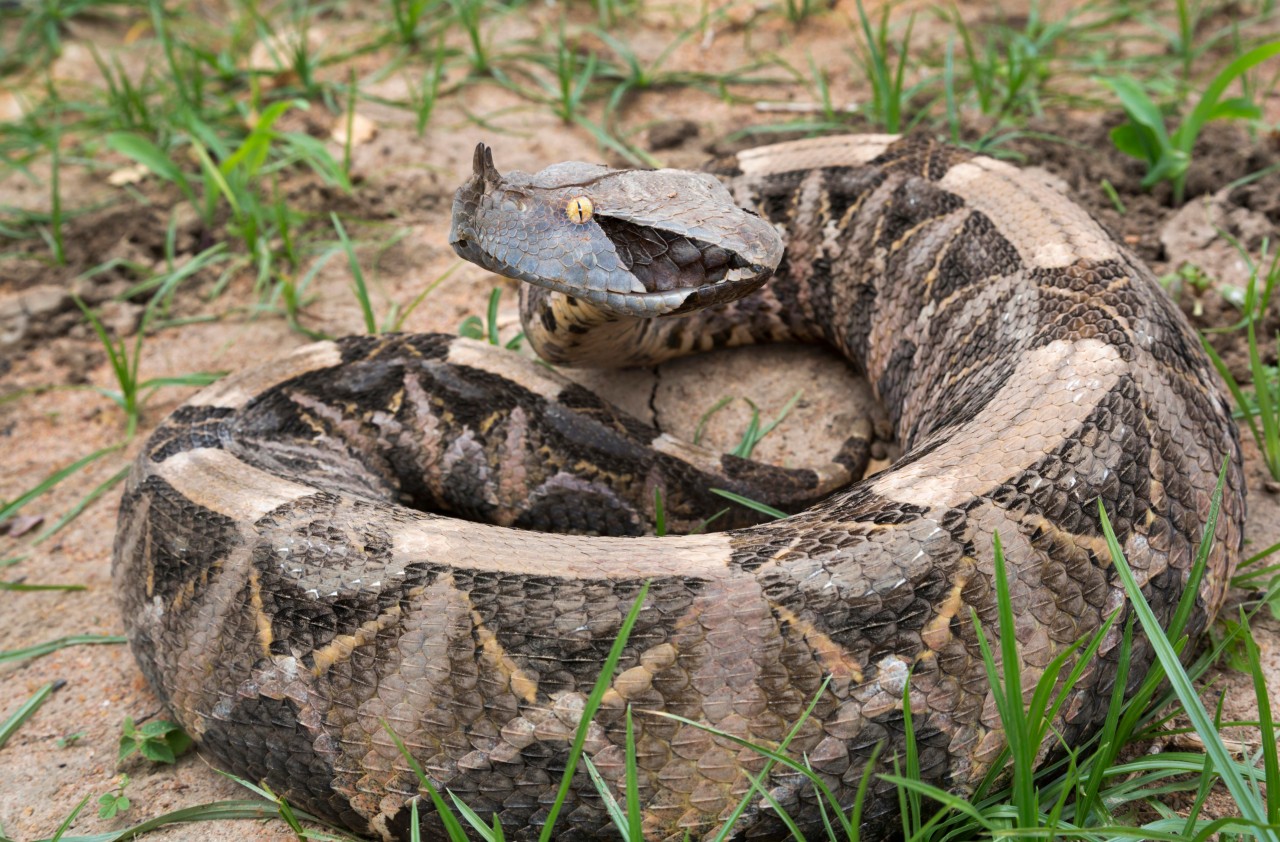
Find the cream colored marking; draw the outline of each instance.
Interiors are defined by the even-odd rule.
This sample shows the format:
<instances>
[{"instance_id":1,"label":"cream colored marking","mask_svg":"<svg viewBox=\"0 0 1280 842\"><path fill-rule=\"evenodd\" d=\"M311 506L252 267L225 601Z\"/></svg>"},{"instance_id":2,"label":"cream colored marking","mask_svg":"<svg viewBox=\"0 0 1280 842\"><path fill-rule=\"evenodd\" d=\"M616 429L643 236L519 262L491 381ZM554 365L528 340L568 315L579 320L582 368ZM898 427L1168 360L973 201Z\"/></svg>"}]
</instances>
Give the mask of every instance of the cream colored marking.
<instances>
[{"instance_id":1,"label":"cream colored marking","mask_svg":"<svg viewBox=\"0 0 1280 842\"><path fill-rule=\"evenodd\" d=\"M494 633L484 624L483 617L473 608L470 612L472 622L483 651L508 679L512 690L527 703L532 704L536 701L538 682L536 676L521 668L509 657Z\"/></svg>"},{"instance_id":2,"label":"cream colored marking","mask_svg":"<svg viewBox=\"0 0 1280 842\"><path fill-rule=\"evenodd\" d=\"M861 665L849 655L843 647L813 625L785 607L773 603L772 608L780 620L789 624L801 634L825 670L836 679L847 679L859 684L865 680Z\"/></svg>"},{"instance_id":3,"label":"cream colored marking","mask_svg":"<svg viewBox=\"0 0 1280 842\"><path fill-rule=\"evenodd\" d=\"M152 530L141 527L148 523L150 518L150 494L141 498L146 509L134 513L134 526L131 532L134 536L139 533L144 546L140 552L136 551L132 557L144 560L146 565L146 597L149 599L155 596L155 552L152 541ZM121 557L130 557L128 554Z\"/></svg>"},{"instance_id":4,"label":"cream colored marking","mask_svg":"<svg viewBox=\"0 0 1280 842\"><path fill-rule=\"evenodd\" d=\"M338 635L326 645L313 651L312 656L314 665L311 672L317 677L322 676L336 664L346 661L355 649L374 640L382 630L399 621L401 610L399 605L393 605L386 612L371 620L364 622L354 633Z\"/></svg>"},{"instance_id":5,"label":"cream colored marking","mask_svg":"<svg viewBox=\"0 0 1280 842\"><path fill-rule=\"evenodd\" d=\"M279 506L316 493L316 489L280 478L245 463L232 454L220 449L200 448L175 454L154 468L154 472L175 488L177 492L197 505L226 516L234 521L252 523Z\"/></svg>"},{"instance_id":6,"label":"cream colored marking","mask_svg":"<svg viewBox=\"0 0 1280 842\"><path fill-rule=\"evenodd\" d=\"M731 555L729 538L724 534L629 538L593 537L547 534L439 517L425 517L414 522L397 524L390 532L398 563L424 560L470 570L502 572L526 575L610 580L637 577L695 577L721 580L735 574L729 566Z\"/></svg>"},{"instance_id":7,"label":"cream colored marking","mask_svg":"<svg viewBox=\"0 0 1280 842\"><path fill-rule=\"evenodd\" d=\"M835 166L856 166L866 164L883 153L888 146L899 139L899 135L856 135L817 138L787 142L746 150L738 154L738 166L746 176L762 176L775 173Z\"/></svg>"},{"instance_id":8,"label":"cream colored marking","mask_svg":"<svg viewBox=\"0 0 1280 842\"><path fill-rule=\"evenodd\" d=\"M955 583L935 616L928 621L921 633L921 639L927 648L926 652L921 652L921 657L931 650L938 650L952 639L950 627L951 621L956 617L963 605L962 592L968 580L968 574L957 575Z\"/></svg>"},{"instance_id":9,"label":"cream colored marking","mask_svg":"<svg viewBox=\"0 0 1280 842\"><path fill-rule=\"evenodd\" d=\"M1032 517L1027 515L1023 522L1029 531L1033 529L1045 535L1076 547L1082 552L1087 551L1102 562L1104 566L1109 565L1111 557L1108 543L1103 535L1091 536L1076 534L1063 529L1042 515ZM1139 571L1135 570L1135 575L1142 586L1146 584ZM1132 556L1133 544L1128 544L1123 548ZM1135 533L1134 539L1145 541L1145 536ZM1144 549L1142 555L1147 556L1148 552ZM1147 518L1153 513L1148 509Z\"/></svg>"},{"instance_id":10,"label":"cream colored marking","mask_svg":"<svg viewBox=\"0 0 1280 842\"><path fill-rule=\"evenodd\" d=\"M249 579L251 606L256 626L262 657L271 657L271 648L274 638L271 620L264 611L259 574L256 568L249 571Z\"/></svg>"},{"instance_id":11,"label":"cream colored marking","mask_svg":"<svg viewBox=\"0 0 1280 842\"><path fill-rule=\"evenodd\" d=\"M209 569L202 571L197 579L189 579L177 593L170 606L170 611L179 612L184 609L188 601L194 598L197 586L204 587L207 583L210 570L217 570L220 562L214 562Z\"/></svg>"},{"instance_id":12,"label":"cream colored marking","mask_svg":"<svg viewBox=\"0 0 1280 842\"><path fill-rule=\"evenodd\" d=\"M341 363L341 351L335 342L325 341L302 346L286 356L221 379L189 400L187 405L198 406L212 406L236 409L245 405L252 399L271 387L306 373L335 366Z\"/></svg>"},{"instance_id":13,"label":"cream colored marking","mask_svg":"<svg viewBox=\"0 0 1280 842\"><path fill-rule=\"evenodd\" d=\"M957 428L942 431L947 440L934 451L912 463L889 471L872 481L873 491L895 501L918 505L951 507L963 504L1027 468L1065 441L1093 411L1097 403L1116 383L1128 367L1114 347L1092 338L1073 342L1059 340L1027 353L1005 385L974 418Z\"/></svg>"},{"instance_id":14,"label":"cream colored marking","mask_svg":"<svg viewBox=\"0 0 1280 842\"><path fill-rule=\"evenodd\" d=\"M532 363L514 357L508 352L477 340L455 339L450 345L446 360L450 364L468 367L487 372L511 381L523 388L548 400L556 400L569 381Z\"/></svg>"},{"instance_id":15,"label":"cream colored marking","mask_svg":"<svg viewBox=\"0 0 1280 842\"><path fill-rule=\"evenodd\" d=\"M985 214L1016 249L1029 268L1059 268L1073 264L1080 259L1095 261L1116 259L1122 256L1118 247L1085 211L1049 185L1004 162L981 158L954 165L938 183L939 187L960 196L968 206Z\"/></svg>"}]
</instances>

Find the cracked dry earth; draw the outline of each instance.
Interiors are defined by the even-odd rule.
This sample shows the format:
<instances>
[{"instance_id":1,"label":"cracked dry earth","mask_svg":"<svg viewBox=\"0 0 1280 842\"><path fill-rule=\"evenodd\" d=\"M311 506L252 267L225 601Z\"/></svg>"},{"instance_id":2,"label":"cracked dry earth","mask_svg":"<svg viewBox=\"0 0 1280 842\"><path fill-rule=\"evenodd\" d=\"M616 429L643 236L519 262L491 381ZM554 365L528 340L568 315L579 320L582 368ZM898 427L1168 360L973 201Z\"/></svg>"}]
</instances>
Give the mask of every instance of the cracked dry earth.
<instances>
[{"instance_id":1,"label":"cracked dry earth","mask_svg":"<svg viewBox=\"0 0 1280 842\"><path fill-rule=\"evenodd\" d=\"M100 820L92 803L72 826L75 835L111 830L185 806L247 795L192 753L170 768L115 760L121 722L165 716L124 646L77 646L36 660L0 667L0 716L8 714L50 680L67 682L0 751L0 826L17 841L49 836L80 799L110 791L122 770L130 775L131 811L116 819ZM1107 149L1104 123L1086 118L1056 121L1049 129L1099 153L1084 157L1068 148L1022 141L1017 150L1075 191L1074 195L1161 274L1190 261L1217 279L1217 288L1181 290L1180 304L1204 327L1232 324L1240 315L1220 294L1244 285L1244 264L1216 228L1226 230L1256 253L1264 237L1280 239L1280 177L1221 192L1216 187L1280 159L1276 138L1252 139L1215 126L1197 155L1198 194L1177 212L1136 188L1141 172ZM455 263L446 243L451 192L469 172L471 149L481 139L494 145L499 168L532 171L567 155L598 158L589 142L548 115L520 115L522 138L498 137L466 120L456 103L442 103L437 125L421 141L398 114L371 104L366 115L381 127L376 137L354 150L355 195L337 197L303 176L288 184L291 200L323 217L331 208L371 222L357 230L363 241L374 244L403 231L392 247L361 250L380 313L390 301L406 302ZM777 347L718 353L645 370L579 376L627 410L679 436L692 437L700 416L723 396L753 399L766 419L774 417L798 389L804 392L790 416L756 451L763 460L794 466L825 463L869 404L867 388L831 354L813 348ZM95 282L75 281L76 271L53 271L38 260L7 259L0 269L0 394L58 384L112 386L105 356L68 297L72 290L100 307L112 332L130 338L138 328L139 304L114 300L129 280L109 274ZM0 535L0 558L29 554L3 576L33 583L83 583L85 592L0 593L0 652L64 636L119 634L123 628L110 592L110 553L120 489L116 487L52 538L29 550L24 547L33 533ZM206 301L211 277L179 292L174 316L218 316L156 331L144 339L142 377L171 376L198 370L235 370L306 342L276 315L250 313L251 280L238 276L220 297ZM90 391L55 389L0 404L0 499L12 499L56 469L121 440L125 420L112 404ZM141 186L156 204L140 208L92 173L70 176L71 205L114 199L116 204L74 220L67 240L78 271L115 256L156 262L174 197L155 184ZM695 166L718 147L709 141L756 117L746 106L728 106L689 96L670 101L648 97L636 103L635 123L656 122L651 142L670 165ZM505 291L499 321L504 339L517 333L514 287L468 264L457 270L409 319L406 330L454 332L465 316L482 313L489 288L500 283ZM358 331L361 319L344 261L332 260L318 274L303 322L334 335ZM51 523L136 454L142 434L131 445L79 472L23 511ZM1280 498L1271 492L1253 441L1245 438L1250 513L1245 532L1255 550L1280 540ZM150 839L292 839L280 822L218 822L165 828ZM1224 671L1205 693L1210 710L1223 693L1227 719L1256 717L1247 678ZM750 415L741 398L710 419L704 441L731 450ZM1280 624L1264 611L1255 631L1274 696L1280 686ZM143 435L191 390L165 387L146 406ZM40 198L26 181L0 180L0 204L38 206ZM196 219L180 213L179 251L189 256L209 244ZM1238 336L1223 334L1212 340L1240 376L1248 377ZM1103 176L1116 185L1130 212L1120 216L1097 186ZM476 106L494 112L510 104L502 92L485 90ZM1231 813L1230 798L1216 793L1206 813ZM880 466L895 454L891 444L880 445ZM883 412L872 408L869 423L884 428ZM1226 735L1247 741L1255 735L1235 728ZM59 737L83 735L61 747ZM313 112L307 120L333 120Z\"/></svg>"}]
</instances>

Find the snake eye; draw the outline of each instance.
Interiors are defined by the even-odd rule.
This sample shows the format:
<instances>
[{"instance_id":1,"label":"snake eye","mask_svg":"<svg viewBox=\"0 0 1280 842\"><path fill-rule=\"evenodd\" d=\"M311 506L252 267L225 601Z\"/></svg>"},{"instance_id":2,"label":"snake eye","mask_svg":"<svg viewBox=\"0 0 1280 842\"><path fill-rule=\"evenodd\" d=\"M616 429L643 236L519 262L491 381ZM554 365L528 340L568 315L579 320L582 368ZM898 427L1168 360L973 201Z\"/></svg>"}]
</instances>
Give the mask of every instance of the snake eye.
<instances>
[{"instance_id":1,"label":"snake eye","mask_svg":"<svg viewBox=\"0 0 1280 842\"><path fill-rule=\"evenodd\" d=\"M585 196L579 196L569 200L566 207L566 213L569 219L576 224L583 224L591 219L593 212L593 205L590 199Z\"/></svg>"}]
</instances>

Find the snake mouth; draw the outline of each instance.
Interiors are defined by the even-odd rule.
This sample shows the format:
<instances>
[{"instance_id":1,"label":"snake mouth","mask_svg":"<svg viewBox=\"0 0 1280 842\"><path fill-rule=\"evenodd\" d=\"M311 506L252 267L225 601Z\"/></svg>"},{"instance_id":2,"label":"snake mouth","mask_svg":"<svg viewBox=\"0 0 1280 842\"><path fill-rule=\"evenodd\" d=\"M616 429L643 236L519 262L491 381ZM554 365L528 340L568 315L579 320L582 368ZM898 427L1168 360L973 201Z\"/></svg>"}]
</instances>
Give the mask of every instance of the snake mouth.
<instances>
[{"instance_id":1,"label":"snake mouth","mask_svg":"<svg viewBox=\"0 0 1280 842\"><path fill-rule=\"evenodd\" d=\"M605 309L624 316L649 317L687 312L739 299L761 287L773 273L775 267L768 262L754 262L739 252L694 236L600 214L593 219L615 250L622 275L627 278L630 290L609 290L602 295L598 290L582 287L571 289L556 282L542 284L585 299Z\"/></svg>"},{"instance_id":2,"label":"snake mouth","mask_svg":"<svg viewBox=\"0 0 1280 842\"><path fill-rule=\"evenodd\" d=\"M637 225L624 220L601 215L595 220L613 245L623 265L639 282L647 292L663 292L680 289L689 289L726 282L750 281L764 269L754 264L740 254L704 240L652 227Z\"/></svg>"}]
</instances>

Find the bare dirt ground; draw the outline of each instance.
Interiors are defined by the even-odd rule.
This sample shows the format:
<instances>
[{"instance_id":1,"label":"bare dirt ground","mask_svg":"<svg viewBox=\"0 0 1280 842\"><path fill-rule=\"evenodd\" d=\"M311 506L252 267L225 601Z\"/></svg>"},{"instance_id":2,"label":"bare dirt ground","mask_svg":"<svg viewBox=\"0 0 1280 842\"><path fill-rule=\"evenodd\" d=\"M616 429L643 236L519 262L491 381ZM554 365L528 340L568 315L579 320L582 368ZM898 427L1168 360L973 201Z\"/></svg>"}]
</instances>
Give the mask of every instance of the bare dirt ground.
<instances>
[{"instance_id":1,"label":"bare dirt ground","mask_svg":"<svg viewBox=\"0 0 1280 842\"><path fill-rule=\"evenodd\" d=\"M366 222L354 229L379 313L392 301L406 302L456 262L446 243L452 192L467 176L475 142L493 144L499 168L534 170L559 159L604 157L589 136L498 87L480 85L442 100L424 137L419 138L404 113L369 101L357 109L377 127L377 135L353 148L353 195L341 196L303 175L287 182L291 203L313 215L312 228L324 227L330 209ZM248 795L192 753L170 768L115 760L122 720L164 718L125 645L80 646L0 669L0 716L9 713L50 680L67 682L0 751L0 826L15 841L48 837L82 798L111 791L121 770L130 774L128 815L101 821L92 802L73 825L75 835L107 831L186 805ZM1214 226L1227 230L1256 255L1264 237L1280 241L1280 175L1220 192L1221 187L1280 160L1280 135L1252 137L1233 127L1213 127L1196 151L1187 206L1173 211L1166 191L1140 191L1141 166L1115 152L1105 137L1111 117L1076 113L1047 118L1035 129L1067 139L1066 145L1026 136L1014 145L1031 166L1041 166L1163 275L1190 261L1216 278L1215 289L1182 288L1180 302L1200 327L1223 326L1240 318L1218 290L1245 284L1244 264ZM124 159L105 158L105 169L80 168L64 173L65 205L109 204L72 220L68 232L69 267L52 268L33 245L29 257L0 261L0 394L55 385L114 386L104 352L65 292L73 290L102 309L112 331L133 341L141 305L114 300L132 280L120 272L79 280L82 271L116 256L156 264L162 257L167 220L180 195L153 180L126 191L104 180ZM795 465L823 461L822 447L838 444L859 392L839 360L816 349L746 350L600 379L617 401L679 435L690 436L699 416L724 394L752 398L770 419L799 388L805 392L796 410L756 453L763 459ZM29 551L23 536L0 536L0 558L30 553L4 576L33 583L83 583L85 592L0 593L0 652L67 636L121 634L122 626L110 591L110 560L118 486L55 536ZM276 313L255 311L251 278L242 272L218 298L207 300L213 277L201 276L178 292L172 315L218 317L155 331L143 343L143 377L238 369L306 342ZM52 389L0 405L0 499L12 499L55 470L122 438L124 420L114 405L93 391ZM748 26L751 8L710 34L682 45L669 60L675 69L723 71L775 50L800 68L809 54L831 71L834 101L859 101L866 90L848 56L852 3L841 3L825 19L797 30L774 18ZM732 105L693 89L637 96L626 111L629 126L652 126L656 155L672 166L696 166L742 126L776 119L745 100ZM464 265L409 318L405 330L455 332L465 316L482 313L491 286L506 288L500 318L504 338L517 332L512 285ZM190 389L164 388L148 402L140 435L129 447L86 468L23 510L51 522L128 462L146 431L190 394ZM361 331L362 321L345 261L338 259L321 269L302 320L309 328L337 335ZM1255 550L1280 540L1280 507L1246 431L1250 485L1248 537ZM168 839L292 839L281 822L239 822L172 827L155 834ZM91 83L97 73L84 42L123 46L125 32L108 27L73 33L53 75ZM643 14L622 32L639 54L654 55L690 22L666 10ZM1255 631L1274 696L1280 686L1280 624L1265 614ZM48 203L45 187L12 174L0 181L0 204L40 209ZM1227 693L1226 718L1255 716L1246 678L1227 671L1207 694ZM748 419L745 403L737 400L710 423L708 442L730 449ZM504 20L498 39L555 23L557 11L536 3L518 20ZM189 215L179 230L178 253L188 257L208 245L211 233ZM1249 379L1238 333L1213 339L1242 380ZM338 117L315 105L294 127L326 137ZM321 38L334 44L353 37L361 20L325 21ZM370 92L395 98L407 83L397 73L371 82ZM805 100L805 91L795 87L754 91L760 99ZM1099 186L1106 177L1128 209L1122 216ZM371 73L386 56L360 58L360 73ZM970 3L963 14L978 22L984 10ZM403 235L387 249L376 247L397 231ZM1217 800L1214 813L1230 812L1230 801ZM1274 124L1280 103L1266 104ZM59 737L83 735L62 747Z\"/></svg>"}]
</instances>

